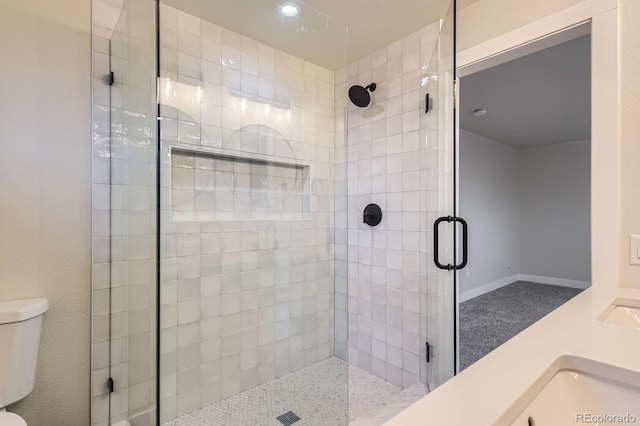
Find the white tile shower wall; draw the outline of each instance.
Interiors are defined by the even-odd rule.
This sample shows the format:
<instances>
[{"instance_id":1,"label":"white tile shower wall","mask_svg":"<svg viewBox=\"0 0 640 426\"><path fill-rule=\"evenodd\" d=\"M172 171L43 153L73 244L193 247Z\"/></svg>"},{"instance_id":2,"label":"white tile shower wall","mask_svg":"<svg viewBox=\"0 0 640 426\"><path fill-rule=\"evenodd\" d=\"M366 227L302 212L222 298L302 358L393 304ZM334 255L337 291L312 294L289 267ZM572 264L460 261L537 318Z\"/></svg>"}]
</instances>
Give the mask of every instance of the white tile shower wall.
<instances>
[{"instance_id":1,"label":"white tile shower wall","mask_svg":"<svg viewBox=\"0 0 640 426\"><path fill-rule=\"evenodd\" d=\"M155 320L155 182L154 178L155 104L154 2L146 0L94 0L93 7L93 260L92 286L93 290L92 329L92 425L105 426L153 409L155 397ZM115 74L115 84L110 88L105 79L111 68ZM114 380L114 392L110 394L105 383L110 375Z\"/></svg>"},{"instance_id":2,"label":"white tile shower wall","mask_svg":"<svg viewBox=\"0 0 640 426\"><path fill-rule=\"evenodd\" d=\"M344 122L343 110L347 109L348 134L346 144L337 138L336 165L347 161L347 176L340 177L347 182L347 196L339 196L338 175L336 181L336 355L343 357L348 343L348 362L400 386L407 387L420 380L424 382L426 371L425 352L428 236L427 197L436 196L435 175L438 165L438 149L427 145L424 97L428 64L440 29L437 22L384 48L336 73L336 118L338 135ZM346 98L349 87L356 84L365 86L372 82L377 84L370 107L363 109L355 107ZM362 210L369 203L379 204L383 211L383 221L374 228L362 223Z\"/></svg>"},{"instance_id":3,"label":"white tile shower wall","mask_svg":"<svg viewBox=\"0 0 640 426\"><path fill-rule=\"evenodd\" d=\"M175 222L230 220L270 220L310 218L310 180L309 166L293 163L277 163L241 157L180 150L171 150L171 219Z\"/></svg>"},{"instance_id":4,"label":"white tile shower wall","mask_svg":"<svg viewBox=\"0 0 640 426\"><path fill-rule=\"evenodd\" d=\"M333 245L334 201L334 76L332 72L205 21L162 4L161 12L162 218L161 253L161 421L167 421L333 355L334 257ZM267 161L284 161L309 164L311 169L311 218L301 220L209 221L174 222L170 213L170 150L172 146L215 154L240 155ZM230 212L239 208L235 201L223 194L214 200L216 212Z\"/></svg>"}]
</instances>

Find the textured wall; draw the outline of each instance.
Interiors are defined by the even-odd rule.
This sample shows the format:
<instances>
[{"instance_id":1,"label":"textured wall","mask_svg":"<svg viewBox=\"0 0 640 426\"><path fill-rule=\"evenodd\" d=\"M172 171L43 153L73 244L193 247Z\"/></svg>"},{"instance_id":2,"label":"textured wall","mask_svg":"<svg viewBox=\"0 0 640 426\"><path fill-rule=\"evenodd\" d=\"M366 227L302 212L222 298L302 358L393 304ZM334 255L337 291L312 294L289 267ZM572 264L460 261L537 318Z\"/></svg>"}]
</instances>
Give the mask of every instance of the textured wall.
<instances>
[{"instance_id":1,"label":"textured wall","mask_svg":"<svg viewBox=\"0 0 640 426\"><path fill-rule=\"evenodd\" d=\"M620 239L621 249L620 269L621 285L640 288L640 266L629 265L628 258L628 243L629 234L640 234L640 94L640 87L638 80L640 73L640 30L637 23L640 18L640 3L636 0L620 0L619 19L619 25L621 61L620 83L621 91L620 109L621 167L621 220Z\"/></svg>"},{"instance_id":2,"label":"textured wall","mask_svg":"<svg viewBox=\"0 0 640 426\"><path fill-rule=\"evenodd\" d=\"M2 149L0 162L0 299L42 296L48 298L51 306L44 319L35 389L28 397L8 409L23 416L29 425L84 425L89 423L90 245L91 172L90 151L90 2L66 0L54 4L43 0L28 0L13 2L2 0L0 4L0 24L5 40L0 46L0 57L12 59L3 64L0 81L0 137Z\"/></svg>"},{"instance_id":3,"label":"textured wall","mask_svg":"<svg viewBox=\"0 0 640 426\"><path fill-rule=\"evenodd\" d=\"M585 0L481 0L465 8L458 13L458 37L457 41L458 51L464 50L493 38L580 3Z\"/></svg>"}]
</instances>

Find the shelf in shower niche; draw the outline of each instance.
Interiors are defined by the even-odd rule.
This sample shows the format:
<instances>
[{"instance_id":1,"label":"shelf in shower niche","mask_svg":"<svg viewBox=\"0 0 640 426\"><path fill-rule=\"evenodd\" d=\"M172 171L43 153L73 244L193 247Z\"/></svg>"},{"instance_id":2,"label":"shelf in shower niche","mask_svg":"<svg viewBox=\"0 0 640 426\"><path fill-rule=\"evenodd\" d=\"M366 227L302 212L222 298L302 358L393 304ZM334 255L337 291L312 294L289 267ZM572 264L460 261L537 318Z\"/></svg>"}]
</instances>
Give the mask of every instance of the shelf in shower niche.
<instances>
[{"instance_id":1,"label":"shelf in shower niche","mask_svg":"<svg viewBox=\"0 0 640 426\"><path fill-rule=\"evenodd\" d=\"M309 219L311 215L310 202L311 165L284 161L280 159L273 160L265 157L255 157L219 152L212 152L171 147L170 178L171 221L176 222L198 222L260 220L292 220Z\"/></svg>"}]
</instances>

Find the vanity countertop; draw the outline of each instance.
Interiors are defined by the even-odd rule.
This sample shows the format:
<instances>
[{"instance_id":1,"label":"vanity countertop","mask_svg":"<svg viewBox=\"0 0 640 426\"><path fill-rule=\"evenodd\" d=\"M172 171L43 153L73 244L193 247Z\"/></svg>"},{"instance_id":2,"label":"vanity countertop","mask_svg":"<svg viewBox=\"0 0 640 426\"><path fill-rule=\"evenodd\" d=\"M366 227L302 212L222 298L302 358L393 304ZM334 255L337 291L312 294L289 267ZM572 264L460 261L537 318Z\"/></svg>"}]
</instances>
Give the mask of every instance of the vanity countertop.
<instances>
[{"instance_id":1,"label":"vanity countertop","mask_svg":"<svg viewBox=\"0 0 640 426\"><path fill-rule=\"evenodd\" d=\"M507 410L560 355L580 356L634 371L640 371L640 331L630 327L607 324L597 319L618 298L640 299L640 290L618 287L599 287L586 290L445 383L387 422L385 426L431 425L444 426L492 425Z\"/></svg>"}]
</instances>

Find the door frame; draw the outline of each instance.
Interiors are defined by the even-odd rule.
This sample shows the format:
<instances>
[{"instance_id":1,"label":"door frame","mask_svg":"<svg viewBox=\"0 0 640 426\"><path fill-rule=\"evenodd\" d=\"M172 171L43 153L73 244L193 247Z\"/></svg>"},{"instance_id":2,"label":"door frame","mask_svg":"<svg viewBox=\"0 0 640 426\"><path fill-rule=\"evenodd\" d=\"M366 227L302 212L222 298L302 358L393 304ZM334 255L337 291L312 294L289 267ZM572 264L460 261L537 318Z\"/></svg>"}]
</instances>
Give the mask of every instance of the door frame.
<instances>
[{"instance_id":1,"label":"door frame","mask_svg":"<svg viewBox=\"0 0 640 426\"><path fill-rule=\"evenodd\" d=\"M617 0L586 0L581 3L457 53L457 79L462 77L541 50L588 33L590 28L591 40L591 263L592 287L619 287L619 257L620 253L619 234L619 160L620 144L618 128L618 34ZM459 175L459 104L460 96L456 96L456 169ZM455 308L456 339L459 339L458 302ZM455 190L456 204L459 209L459 176L456 176L456 186ZM459 372L459 357L456 353L456 372ZM458 283L455 292L459 294ZM459 351L459 342L455 343Z\"/></svg>"}]
</instances>

